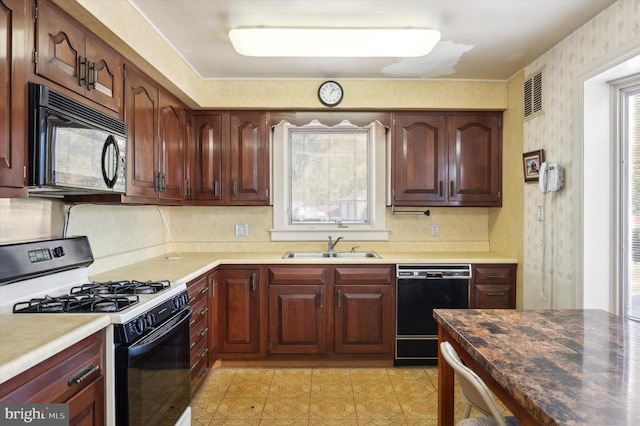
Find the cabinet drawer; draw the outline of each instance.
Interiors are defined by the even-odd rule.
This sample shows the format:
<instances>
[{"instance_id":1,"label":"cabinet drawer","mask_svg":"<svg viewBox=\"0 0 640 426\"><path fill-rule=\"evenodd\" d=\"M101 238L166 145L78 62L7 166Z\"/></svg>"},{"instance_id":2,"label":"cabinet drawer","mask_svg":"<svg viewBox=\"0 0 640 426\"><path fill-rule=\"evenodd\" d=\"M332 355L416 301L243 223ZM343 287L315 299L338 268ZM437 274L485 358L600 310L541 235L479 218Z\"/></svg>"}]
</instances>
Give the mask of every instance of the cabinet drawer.
<instances>
[{"instance_id":1,"label":"cabinet drawer","mask_svg":"<svg viewBox=\"0 0 640 426\"><path fill-rule=\"evenodd\" d=\"M392 281L393 272L394 270L392 266L384 265L386 266L336 266L335 271L335 284L390 284Z\"/></svg>"},{"instance_id":2,"label":"cabinet drawer","mask_svg":"<svg viewBox=\"0 0 640 426\"><path fill-rule=\"evenodd\" d=\"M474 307L485 309L502 309L515 308L515 301L514 286L510 284L476 284L474 290L473 298L474 300Z\"/></svg>"},{"instance_id":3,"label":"cabinet drawer","mask_svg":"<svg viewBox=\"0 0 640 426\"><path fill-rule=\"evenodd\" d=\"M208 363L208 350L207 339L203 339L193 347L191 351L190 363L191 367L192 376L198 364L202 363L203 360L205 360L205 365L209 364Z\"/></svg>"},{"instance_id":4,"label":"cabinet drawer","mask_svg":"<svg viewBox=\"0 0 640 426\"><path fill-rule=\"evenodd\" d=\"M199 388L207 375L208 371L207 363L203 359L192 369L191 378L191 394L193 398L193 396Z\"/></svg>"},{"instance_id":5,"label":"cabinet drawer","mask_svg":"<svg viewBox=\"0 0 640 426\"><path fill-rule=\"evenodd\" d=\"M273 267L269 268L269 284L285 285L307 284L316 285L329 284L331 267L304 267L306 266L294 267L286 266L284 267Z\"/></svg>"},{"instance_id":6,"label":"cabinet drawer","mask_svg":"<svg viewBox=\"0 0 640 426\"><path fill-rule=\"evenodd\" d=\"M477 266L473 265L473 279L475 283L498 283L511 284L515 283L515 265L489 265Z\"/></svg>"},{"instance_id":7,"label":"cabinet drawer","mask_svg":"<svg viewBox=\"0 0 640 426\"><path fill-rule=\"evenodd\" d=\"M103 340L104 330L90 336L44 361L23 373L0 385L0 401L4 403L61 403L66 401L96 379L102 376L104 367L104 347Z\"/></svg>"},{"instance_id":8,"label":"cabinet drawer","mask_svg":"<svg viewBox=\"0 0 640 426\"><path fill-rule=\"evenodd\" d=\"M190 302L194 302L199 299L204 297L208 292L208 281L205 275L191 282L187 286L188 293Z\"/></svg>"}]
</instances>

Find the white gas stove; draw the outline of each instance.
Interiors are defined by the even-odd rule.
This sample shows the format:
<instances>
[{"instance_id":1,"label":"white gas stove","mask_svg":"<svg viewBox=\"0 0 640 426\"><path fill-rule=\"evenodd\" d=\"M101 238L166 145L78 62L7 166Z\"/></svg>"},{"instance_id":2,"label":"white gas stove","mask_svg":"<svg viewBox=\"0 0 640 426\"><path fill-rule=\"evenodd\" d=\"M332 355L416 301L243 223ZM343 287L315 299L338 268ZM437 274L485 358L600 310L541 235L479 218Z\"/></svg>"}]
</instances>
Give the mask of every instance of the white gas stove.
<instances>
[{"instance_id":1,"label":"white gas stove","mask_svg":"<svg viewBox=\"0 0 640 426\"><path fill-rule=\"evenodd\" d=\"M88 277L88 267L94 260L87 237L75 237L0 246L0 314L27 315L33 313L57 315L74 314L96 314L107 315L111 322L107 335L107 356L105 369L107 393L107 424L118 426L156 424L158 418L171 419L181 426L190 424L190 392L189 321L191 310L185 284L178 285L169 281L145 281L91 282ZM138 372L135 386L128 375L134 370L153 370L155 361L162 364L172 382L165 387L151 386L152 377L146 378ZM150 394L149 401L175 398L169 411L165 406L140 408L131 395ZM155 394L171 389L172 396ZM167 362L167 356L172 356L176 360Z\"/></svg>"}]
</instances>

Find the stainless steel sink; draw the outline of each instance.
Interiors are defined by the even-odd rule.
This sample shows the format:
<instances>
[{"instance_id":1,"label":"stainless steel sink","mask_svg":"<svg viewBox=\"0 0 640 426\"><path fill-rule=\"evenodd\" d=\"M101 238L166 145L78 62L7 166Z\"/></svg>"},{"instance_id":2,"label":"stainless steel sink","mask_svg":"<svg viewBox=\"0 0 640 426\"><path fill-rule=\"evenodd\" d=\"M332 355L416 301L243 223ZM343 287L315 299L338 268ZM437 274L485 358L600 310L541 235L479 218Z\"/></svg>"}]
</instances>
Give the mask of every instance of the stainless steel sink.
<instances>
[{"instance_id":1,"label":"stainless steel sink","mask_svg":"<svg viewBox=\"0 0 640 426\"><path fill-rule=\"evenodd\" d=\"M370 251L366 252L286 252L282 259L291 259L298 258L302 259L315 258L350 258L354 259L375 258L381 258L377 253Z\"/></svg>"}]
</instances>

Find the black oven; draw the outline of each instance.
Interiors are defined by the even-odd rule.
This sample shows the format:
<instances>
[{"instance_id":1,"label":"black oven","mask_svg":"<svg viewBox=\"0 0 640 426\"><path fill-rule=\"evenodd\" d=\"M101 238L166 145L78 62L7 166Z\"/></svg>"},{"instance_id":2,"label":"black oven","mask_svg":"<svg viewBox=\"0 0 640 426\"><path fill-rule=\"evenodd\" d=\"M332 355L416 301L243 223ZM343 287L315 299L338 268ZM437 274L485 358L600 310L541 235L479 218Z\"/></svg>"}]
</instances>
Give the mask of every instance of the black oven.
<instances>
[{"instance_id":1,"label":"black oven","mask_svg":"<svg viewBox=\"0 0 640 426\"><path fill-rule=\"evenodd\" d=\"M444 265L400 265L396 267L397 286L396 297L396 347L394 365L437 365L438 351L438 330L437 323L433 317L433 309L437 308L452 309L467 309L469 305L470 264Z\"/></svg>"},{"instance_id":2,"label":"black oven","mask_svg":"<svg viewBox=\"0 0 640 426\"><path fill-rule=\"evenodd\" d=\"M115 357L116 415L116 426L166 425L174 425L190 403L190 369L189 324L192 311L188 304L188 297L185 291L179 297L159 306L131 321L121 325L115 325L116 353ZM159 322L164 316L168 319Z\"/></svg>"}]
</instances>

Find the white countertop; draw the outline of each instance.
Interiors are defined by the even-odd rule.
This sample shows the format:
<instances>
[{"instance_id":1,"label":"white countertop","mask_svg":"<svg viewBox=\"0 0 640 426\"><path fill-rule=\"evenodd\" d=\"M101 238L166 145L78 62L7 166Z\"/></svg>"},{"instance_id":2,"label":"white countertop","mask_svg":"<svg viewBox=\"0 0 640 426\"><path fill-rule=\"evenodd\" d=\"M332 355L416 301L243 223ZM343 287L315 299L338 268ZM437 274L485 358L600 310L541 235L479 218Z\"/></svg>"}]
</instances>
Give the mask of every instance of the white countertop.
<instances>
[{"instance_id":1,"label":"white countertop","mask_svg":"<svg viewBox=\"0 0 640 426\"><path fill-rule=\"evenodd\" d=\"M517 259L497 253L489 252L417 252L393 253L377 252L382 258L350 259L323 258L299 259L282 259L283 253L233 252L235 253L182 253L180 258L174 259L170 256L161 256L92 276L89 279L100 281L124 279L125 280L143 280L166 279L181 284L192 280L221 264L381 264L416 263L420 264L433 263L517 263ZM110 324L109 316L97 314L8 314L0 316L0 383L4 382Z\"/></svg>"},{"instance_id":2,"label":"white countertop","mask_svg":"<svg viewBox=\"0 0 640 426\"><path fill-rule=\"evenodd\" d=\"M110 324L109 316L97 314L6 314L0 316L0 384L21 373L94 333L103 329Z\"/></svg>"}]
</instances>

